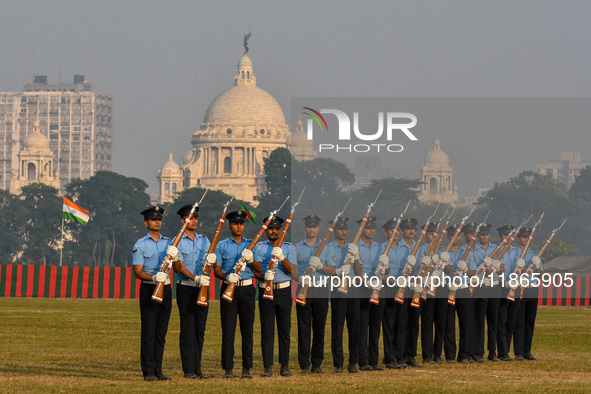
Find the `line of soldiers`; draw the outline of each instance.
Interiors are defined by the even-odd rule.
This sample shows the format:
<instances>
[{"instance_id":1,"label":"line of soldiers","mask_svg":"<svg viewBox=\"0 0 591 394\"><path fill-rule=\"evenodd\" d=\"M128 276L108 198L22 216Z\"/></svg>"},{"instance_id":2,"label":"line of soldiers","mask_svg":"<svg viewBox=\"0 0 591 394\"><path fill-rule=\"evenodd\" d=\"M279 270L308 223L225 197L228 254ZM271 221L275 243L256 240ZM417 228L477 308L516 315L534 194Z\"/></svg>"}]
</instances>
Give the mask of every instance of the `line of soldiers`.
<instances>
[{"instance_id":1,"label":"line of soldiers","mask_svg":"<svg viewBox=\"0 0 591 394\"><path fill-rule=\"evenodd\" d=\"M213 266L215 276L223 282L221 292L232 282L236 286L232 302L220 301L222 336L221 362L225 378L233 378L236 325L239 319L242 342L242 378L252 378L253 358L253 329L256 305L254 279L259 286L259 305L261 328L261 345L264 370L261 376L268 377L273 375L275 331L277 325L280 376L291 376L289 362L293 280L298 281L298 291L304 283L310 283L305 305L297 304L298 362L302 373L323 373L325 329L330 299L331 309L331 351L335 373L343 373L345 364L343 342L345 322L348 330L348 373L422 366L416 359L419 332L421 336L423 364L453 363L485 362L485 324L488 331L488 359L493 362L514 360L509 356L510 344L513 339L515 360L535 360L531 350L537 307L537 288L525 288L522 300L507 301L507 289L500 286L499 278L513 272L524 272L532 264L542 275L542 263L532 250L519 259L531 233L531 228L521 228L517 234L518 246L510 248L500 261L487 257L497 246L490 241L490 223L478 226L471 222L461 228L467 241L472 237L478 237L474 249L462 260L467 244L460 246L460 237L456 237L448 253L441 249L429 256L428 245L436 240L438 223L429 222L424 243L414 256L418 223L413 217L400 221L400 240L395 232L396 220L391 218L382 227L388 240L394 235L396 241L388 253L384 253L385 244L374 242L377 218L369 217L357 244L347 242L349 218L340 217L334 225L334 238L318 255L320 218L314 214L303 218L306 238L294 246L288 242L278 245L279 234L284 220L276 215L267 225L265 242L259 242L252 251L247 248L251 241L243 236L247 212L235 211L227 214L231 236L219 242L214 253L208 253L210 243L206 236L197 233L198 213L191 219L177 248L160 231L164 209L155 205L141 212L149 233L135 244L133 251L134 273L140 281L141 341L141 366L145 381L170 380L162 371L162 360L167 329L172 306L172 286L166 286L162 303L153 302L151 296L158 281L170 284L169 276L158 269L166 254L173 258L177 282L177 302L180 318L180 351L184 377L190 379L209 378L202 373L201 362L208 307L197 305L197 296L202 286L209 286L210 277L202 274L205 265ZM450 277L455 272L464 273L460 286L450 286L456 293L455 304L448 302L449 287L438 287L436 296L421 300L419 308L411 305L412 295L424 290L418 285L405 288L403 304L395 300L396 287L382 285L397 279L408 263L418 275L421 265L437 264L440 258L444 261L443 275ZM352 278L363 277L362 286L351 286L347 295L330 289L330 278L336 276ZM484 286L471 289L469 280L483 264L494 269L493 277L484 279ZM273 282L274 299L264 299L263 294L267 280ZM513 226L505 225L497 229L500 242L513 230ZM177 211L182 222L190 215L192 205L187 205ZM382 281L371 280L380 264L387 273ZM248 262L241 274L233 270L240 257ZM454 224L447 229L447 239L453 240L459 226ZM369 302L373 290L381 290L379 304ZM379 360L379 336L383 333L383 359ZM267 268L273 256L281 263L272 270ZM459 328L459 340L456 347L456 314ZM348 253L352 258L353 264L344 264ZM304 274L309 267L314 268L311 277Z\"/></svg>"}]
</instances>

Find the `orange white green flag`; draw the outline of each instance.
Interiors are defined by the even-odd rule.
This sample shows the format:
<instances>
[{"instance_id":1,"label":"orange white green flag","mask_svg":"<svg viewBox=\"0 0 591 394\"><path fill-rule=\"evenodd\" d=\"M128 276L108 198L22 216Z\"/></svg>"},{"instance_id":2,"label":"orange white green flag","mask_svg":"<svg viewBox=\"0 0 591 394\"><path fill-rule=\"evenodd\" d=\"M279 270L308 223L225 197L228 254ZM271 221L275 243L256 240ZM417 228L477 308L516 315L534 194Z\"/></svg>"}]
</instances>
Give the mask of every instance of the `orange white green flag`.
<instances>
[{"instance_id":1,"label":"orange white green flag","mask_svg":"<svg viewBox=\"0 0 591 394\"><path fill-rule=\"evenodd\" d=\"M89 219L89 212L73 202L64 197L63 200L63 218L80 223L86 226Z\"/></svg>"}]
</instances>

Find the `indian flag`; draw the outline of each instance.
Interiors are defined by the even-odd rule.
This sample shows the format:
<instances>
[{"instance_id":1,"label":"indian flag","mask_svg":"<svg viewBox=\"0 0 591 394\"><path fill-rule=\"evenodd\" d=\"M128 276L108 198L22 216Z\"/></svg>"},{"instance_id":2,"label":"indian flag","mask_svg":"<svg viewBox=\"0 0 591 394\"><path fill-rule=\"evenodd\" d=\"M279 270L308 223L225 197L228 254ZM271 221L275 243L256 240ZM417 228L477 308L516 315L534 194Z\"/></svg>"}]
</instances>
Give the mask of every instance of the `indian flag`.
<instances>
[{"instance_id":1,"label":"indian flag","mask_svg":"<svg viewBox=\"0 0 591 394\"><path fill-rule=\"evenodd\" d=\"M78 222L86 226L89 219L89 212L73 202L64 197L63 200L63 218L69 220Z\"/></svg>"}]
</instances>

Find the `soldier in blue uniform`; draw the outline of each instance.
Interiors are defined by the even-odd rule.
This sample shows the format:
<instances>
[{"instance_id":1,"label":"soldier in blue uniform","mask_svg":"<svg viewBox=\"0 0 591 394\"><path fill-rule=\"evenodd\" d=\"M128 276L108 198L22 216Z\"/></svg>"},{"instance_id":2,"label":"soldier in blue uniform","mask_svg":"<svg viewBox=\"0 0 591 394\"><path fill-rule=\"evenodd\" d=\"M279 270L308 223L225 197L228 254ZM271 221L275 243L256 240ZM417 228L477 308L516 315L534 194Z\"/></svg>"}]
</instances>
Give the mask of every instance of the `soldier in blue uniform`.
<instances>
[{"instance_id":1,"label":"soldier in blue uniform","mask_svg":"<svg viewBox=\"0 0 591 394\"><path fill-rule=\"evenodd\" d=\"M444 299L447 304L446 321L445 326L443 346L443 350L445 357L447 363L456 363L455 359L457 350L456 339L456 326L455 322L456 306L447 302L450 288L442 284L436 291L436 297ZM447 235L449 242L453 242L448 252L444 251L440 253L440 258L445 262L443 274L446 280L451 279L452 269L455 266L461 255L460 250L460 237L453 238L458 231L459 225L455 224L448 227ZM441 347L434 347L434 358L441 353Z\"/></svg>"},{"instance_id":2,"label":"soldier in blue uniform","mask_svg":"<svg viewBox=\"0 0 591 394\"><path fill-rule=\"evenodd\" d=\"M137 279L141 280L139 300L140 300L141 324L141 367L145 381L170 380L172 379L162 373L162 362L166 336L172 305L172 291L168 274L159 271L162 262L168 253L176 261L178 253L177 248L173 247L170 239L160 234L164 209L159 206L151 206L140 213L144 216L144 223L149 233L137 241L133 248L132 255L134 273ZM152 300L151 297L159 281L165 283L162 303Z\"/></svg>"},{"instance_id":3,"label":"soldier in blue uniform","mask_svg":"<svg viewBox=\"0 0 591 394\"><path fill-rule=\"evenodd\" d=\"M177 277L177 305L179 310L180 326L179 344L184 377L188 379L201 379L210 378L203 374L201 368L201 362L208 311L208 307L196 304L201 286L210 286L210 275L202 275L204 265L214 265L216 257L214 253L208 254L210 242L205 235L195 233L198 226L198 206L189 222L178 246L179 254L179 260L172 265ZM189 204L182 207L177 211L182 223L187 219L193 206Z\"/></svg>"},{"instance_id":4,"label":"soldier in blue uniform","mask_svg":"<svg viewBox=\"0 0 591 394\"><path fill-rule=\"evenodd\" d=\"M330 276L336 273L335 267L330 248L325 247L319 257L314 256L321 242L318 236L321 218L312 214L304 218L304 226L306 235L305 239L296 244L297 270L291 272L293 279L299 281L298 292L303 283L311 283L308 291L305 305L296 304L298 331L298 360L302 373L324 373L321 367L324 356L324 345L325 327L328 310L329 284L327 287L327 282ZM309 266L313 268L313 274L307 279L304 274Z\"/></svg>"},{"instance_id":5,"label":"soldier in blue uniform","mask_svg":"<svg viewBox=\"0 0 591 394\"><path fill-rule=\"evenodd\" d=\"M227 214L228 224L231 236L219 242L215 250L216 260L214 271L216 277L223 281L221 292L222 294L230 283L235 283L235 290L232 302L220 300L220 310L222 330L222 349L221 362L224 372L223 378L232 378L234 362L234 344L237 319L240 318L240 329L242 340L242 378L252 378L251 371L253 364L253 328L255 312L255 288L253 284L254 273L253 268L253 253L247 249L252 240L243 237L246 215L245 211L234 211ZM235 265L242 256L247 262L245 269L239 274L234 272Z\"/></svg>"},{"instance_id":6,"label":"soldier in blue uniform","mask_svg":"<svg viewBox=\"0 0 591 394\"><path fill-rule=\"evenodd\" d=\"M276 215L270 222L266 230L267 240L258 244L253 251L255 261L261 263L262 273L255 272L255 276L259 281L259 306L261 326L261 343L264 371L261 376L266 377L272 376L272 371L274 348L275 321L277 321L277 329L279 349L279 363L281 364L280 375L287 377L292 376L289 367L290 339L292 303L291 284L291 276L292 266L291 262L296 260L295 249L291 243L285 242L280 246L276 245L280 237L281 227L284 220ZM273 281L273 299L264 299L266 281ZM278 260L273 270L268 268L273 256Z\"/></svg>"},{"instance_id":7,"label":"soldier in blue uniform","mask_svg":"<svg viewBox=\"0 0 591 394\"><path fill-rule=\"evenodd\" d=\"M343 372L344 359L343 344L343 336L345 321L347 322L349 359L347 369L349 373L358 373L359 371L357 367L359 347L359 299L356 295L356 288L353 286L349 286L348 294L344 295L336 289L333 289L331 296L331 350L333 358L334 372L339 373ZM353 279L356 275L361 276L361 266L351 260L351 264L343 265L348 252L350 243L345 240L348 234L348 224L349 218L345 217L340 217L337 221L334 231L334 240L327 244L327 248L330 248L336 268L336 275L342 278L344 276Z\"/></svg>"}]
</instances>

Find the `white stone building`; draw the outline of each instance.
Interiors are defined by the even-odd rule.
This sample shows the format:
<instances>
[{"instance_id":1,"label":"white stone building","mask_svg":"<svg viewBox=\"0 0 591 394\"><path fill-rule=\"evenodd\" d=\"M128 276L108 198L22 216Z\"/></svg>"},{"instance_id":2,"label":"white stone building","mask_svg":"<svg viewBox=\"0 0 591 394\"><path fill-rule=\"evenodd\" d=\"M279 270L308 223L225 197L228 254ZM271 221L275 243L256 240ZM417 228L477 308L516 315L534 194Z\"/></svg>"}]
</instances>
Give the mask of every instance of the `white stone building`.
<instances>
[{"instance_id":1,"label":"white stone building","mask_svg":"<svg viewBox=\"0 0 591 394\"><path fill-rule=\"evenodd\" d=\"M419 200L423 202L435 202L447 204L458 204L458 197L457 186L452 183L453 172L448 155L441 149L438 137L436 137L434 148L426 155L425 164L421 169L421 179L423 183L420 188L419 196Z\"/></svg>"},{"instance_id":2,"label":"white stone building","mask_svg":"<svg viewBox=\"0 0 591 394\"><path fill-rule=\"evenodd\" d=\"M561 159L538 164L537 168L539 173L546 175L550 175L555 179L561 182L570 188L574 182L576 177L579 175L581 170L587 166L591 165L591 161L585 160L581 160L581 153L571 152L561 152Z\"/></svg>"}]
</instances>

